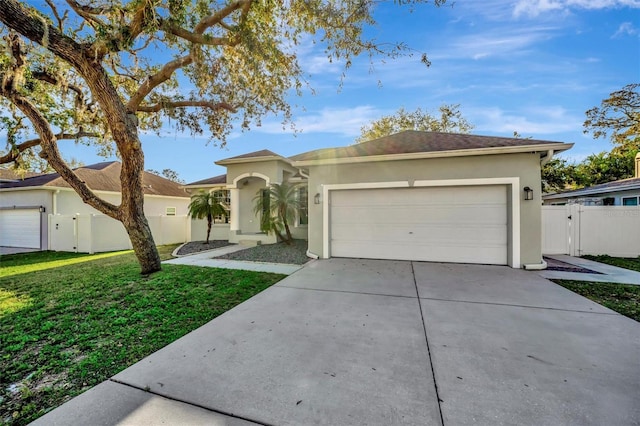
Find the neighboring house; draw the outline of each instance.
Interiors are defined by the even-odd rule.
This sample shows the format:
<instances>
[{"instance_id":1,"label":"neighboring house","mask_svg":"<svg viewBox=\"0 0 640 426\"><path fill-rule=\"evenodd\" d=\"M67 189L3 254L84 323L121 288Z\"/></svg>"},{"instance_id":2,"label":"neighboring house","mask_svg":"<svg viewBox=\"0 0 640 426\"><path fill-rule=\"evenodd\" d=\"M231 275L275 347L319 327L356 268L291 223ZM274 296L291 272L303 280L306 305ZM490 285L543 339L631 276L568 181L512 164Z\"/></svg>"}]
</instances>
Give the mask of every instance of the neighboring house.
<instances>
[{"instance_id":1,"label":"neighboring house","mask_svg":"<svg viewBox=\"0 0 640 426\"><path fill-rule=\"evenodd\" d=\"M56 173L38 175L18 180L0 181L0 246L33 248L45 250L49 247L48 215L103 214L83 202L77 193ZM189 195L177 183L145 171L143 177L144 195L145 199L144 208L146 215L186 215L188 211ZM99 196L105 200L114 204L120 204L120 180L121 162L105 162L74 169L75 173Z\"/></svg>"},{"instance_id":2,"label":"neighboring house","mask_svg":"<svg viewBox=\"0 0 640 426\"><path fill-rule=\"evenodd\" d=\"M189 184L184 187L192 194L200 190L214 191L228 206L228 219L220 217L214 227L215 238L228 238L231 242L254 241L273 243L276 237L260 234L260 221L254 213L254 198L270 184L286 181L299 183L300 198L305 201L292 228L295 237L308 239L309 255L322 258L345 257L509 265L515 267L541 265L541 191L540 174L541 162L547 161L556 153L569 149L573 144L537 140L428 132L408 131L352 146L317 150L286 158L267 150L260 151L215 162L227 168L227 174ZM205 226L192 224L192 240L203 239Z\"/></svg>"},{"instance_id":3,"label":"neighboring house","mask_svg":"<svg viewBox=\"0 0 640 426\"><path fill-rule=\"evenodd\" d=\"M592 186L586 188L575 190L543 195L543 204L548 205L580 204L587 206L636 206L640 205L640 152L635 156L635 177Z\"/></svg>"}]
</instances>

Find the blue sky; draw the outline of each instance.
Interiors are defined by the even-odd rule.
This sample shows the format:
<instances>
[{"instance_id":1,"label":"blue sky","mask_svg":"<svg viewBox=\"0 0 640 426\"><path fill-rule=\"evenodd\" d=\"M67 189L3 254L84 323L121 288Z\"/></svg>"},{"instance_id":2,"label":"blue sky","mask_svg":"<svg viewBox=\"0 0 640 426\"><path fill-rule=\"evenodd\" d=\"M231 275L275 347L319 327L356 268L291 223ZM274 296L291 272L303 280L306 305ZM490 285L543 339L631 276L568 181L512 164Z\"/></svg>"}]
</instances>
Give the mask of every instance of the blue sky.
<instances>
[{"instance_id":1,"label":"blue sky","mask_svg":"<svg viewBox=\"0 0 640 426\"><path fill-rule=\"evenodd\" d=\"M279 117L265 117L262 125L244 133L234 133L223 149L207 143L207 136L193 137L166 127L163 138L142 134L147 169L173 168L187 183L224 173L224 168L214 165L214 161L262 149L269 149L285 156L323 147L349 145L359 135L361 126L402 107L410 111L418 107L436 113L441 104L459 104L463 115L475 126L473 134L511 136L515 130L526 137L575 143L575 147L564 156L578 161L592 153L611 150L609 140L594 140L582 132L585 111L597 105L613 91L640 80L640 0L458 0L452 5L436 8L431 5L420 5L412 12L391 2L380 4L375 13L379 25L366 30L379 41L405 42L417 52L414 56L374 63L373 72L367 58L356 61L348 71L339 91L341 64L329 64L320 52L306 47L300 51L300 63L311 76L310 81L317 94L306 93L301 97L291 96L298 135L283 127ZM104 161L93 149L60 142L65 157L74 157L88 164ZM429 68L420 63L420 52L426 52L433 65Z\"/></svg>"}]
</instances>

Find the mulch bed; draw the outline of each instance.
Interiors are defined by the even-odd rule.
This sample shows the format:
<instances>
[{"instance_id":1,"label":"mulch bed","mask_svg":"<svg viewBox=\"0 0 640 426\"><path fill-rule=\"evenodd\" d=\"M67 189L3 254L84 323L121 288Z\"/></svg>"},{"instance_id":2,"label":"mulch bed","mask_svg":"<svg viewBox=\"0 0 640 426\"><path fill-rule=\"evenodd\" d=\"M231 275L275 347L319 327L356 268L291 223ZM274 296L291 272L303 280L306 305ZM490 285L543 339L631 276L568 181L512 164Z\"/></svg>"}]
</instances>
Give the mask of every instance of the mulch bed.
<instances>
[{"instance_id":1,"label":"mulch bed","mask_svg":"<svg viewBox=\"0 0 640 426\"><path fill-rule=\"evenodd\" d=\"M581 273L598 274L602 274L602 273L585 268L557 260L545 257L542 258L547 262L547 270L554 271L559 271Z\"/></svg>"},{"instance_id":2,"label":"mulch bed","mask_svg":"<svg viewBox=\"0 0 640 426\"><path fill-rule=\"evenodd\" d=\"M210 240L208 244L203 241L189 242L182 246L177 253L179 255L186 255L208 250L211 250L231 245L227 240Z\"/></svg>"}]
</instances>

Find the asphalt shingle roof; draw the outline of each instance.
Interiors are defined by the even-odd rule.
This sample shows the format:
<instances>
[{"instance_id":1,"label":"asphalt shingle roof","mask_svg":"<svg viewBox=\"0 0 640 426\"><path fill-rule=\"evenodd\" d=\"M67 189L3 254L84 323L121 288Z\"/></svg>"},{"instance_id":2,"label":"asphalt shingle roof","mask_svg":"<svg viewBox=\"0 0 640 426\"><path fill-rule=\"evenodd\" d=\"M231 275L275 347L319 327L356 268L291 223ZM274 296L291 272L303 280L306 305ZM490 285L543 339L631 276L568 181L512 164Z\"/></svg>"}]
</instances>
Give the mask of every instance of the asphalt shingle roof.
<instances>
[{"instance_id":1,"label":"asphalt shingle roof","mask_svg":"<svg viewBox=\"0 0 640 426\"><path fill-rule=\"evenodd\" d=\"M73 170L77 176L85 182L90 189L97 191L121 192L120 178L121 166L121 162L104 162L87 166L79 167ZM143 191L145 195L156 195L180 197L190 197L181 187L180 184L149 172L143 172ZM67 182L62 179L58 173L50 173L27 178L18 181L8 182L0 182L0 188L58 187L59 188L69 188L70 186Z\"/></svg>"},{"instance_id":2,"label":"asphalt shingle roof","mask_svg":"<svg viewBox=\"0 0 640 426\"><path fill-rule=\"evenodd\" d=\"M291 161L306 161L343 158L416 153L427 152L452 151L488 148L513 147L536 145L541 146L562 143L558 142L540 140L477 135L434 132L410 131L404 131L399 133L370 141L345 147L316 150L290 157Z\"/></svg>"},{"instance_id":3,"label":"asphalt shingle roof","mask_svg":"<svg viewBox=\"0 0 640 426\"><path fill-rule=\"evenodd\" d=\"M22 179L39 175L41 173L31 172L25 172L22 174L15 171L11 169L0 168L0 180L22 180Z\"/></svg>"},{"instance_id":4,"label":"asphalt shingle roof","mask_svg":"<svg viewBox=\"0 0 640 426\"><path fill-rule=\"evenodd\" d=\"M226 174L222 175L221 175L213 177L186 184L185 186L211 185L220 184L226 184Z\"/></svg>"},{"instance_id":5,"label":"asphalt shingle roof","mask_svg":"<svg viewBox=\"0 0 640 426\"><path fill-rule=\"evenodd\" d=\"M640 189L640 178L629 178L592 186L585 188L574 190L543 195L544 199L564 198L577 197L584 195L590 195L603 194L627 190Z\"/></svg>"},{"instance_id":6,"label":"asphalt shingle roof","mask_svg":"<svg viewBox=\"0 0 640 426\"><path fill-rule=\"evenodd\" d=\"M274 156L277 157L281 157L280 155L266 149L262 149L264 150L261 150L228 158L219 161L224 161L242 159L247 159L265 157L270 157Z\"/></svg>"}]
</instances>

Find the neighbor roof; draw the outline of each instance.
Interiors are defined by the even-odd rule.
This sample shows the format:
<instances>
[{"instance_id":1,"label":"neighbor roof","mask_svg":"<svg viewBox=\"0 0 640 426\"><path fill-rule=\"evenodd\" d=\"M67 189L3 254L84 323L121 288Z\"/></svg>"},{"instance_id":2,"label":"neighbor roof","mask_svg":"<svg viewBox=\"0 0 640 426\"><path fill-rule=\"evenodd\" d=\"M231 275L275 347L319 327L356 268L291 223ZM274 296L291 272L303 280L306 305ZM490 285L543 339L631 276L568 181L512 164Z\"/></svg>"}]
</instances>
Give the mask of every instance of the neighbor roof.
<instances>
[{"instance_id":1,"label":"neighbor roof","mask_svg":"<svg viewBox=\"0 0 640 426\"><path fill-rule=\"evenodd\" d=\"M630 178L628 179L624 179L580 189L543 195L543 199L550 199L573 198L585 196L603 195L616 192L631 190L640 190L640 178Z\"/></svg>"},{"instance_id":2,"label":"neighbor roof","mask_svg":"<svg viewBox=\"0 0 640 426\"><path fill-rule=\"evenodd\" d=\"M96 191L121 192L120 178L121 166L121 162L104 162L87 166L79 167L74 169L75 174L86 183L89 188ZM189 197L189 195L181 188L179 184L149 172L143 172L142 182L144 195L155 195L179 197ZM5 182L0 182L0 189L19 188L48 187L55 188L70 188L70 185L60 177L59 173L50 173L27 178L19 181Z\"/></svg>"},{"instance_id":3,"label":"neighbor roof","mask_svg":"<svg viewBox=\"0 0 640 426\"><path fill-rule=\"evenodd\" d=\"M462 155L474 153L478 154L481 149L483 154L507 152L545 152L549 150L556 152L567 150L573 145L560 142L528 139L435 132L405 131L370 141L345 147L322 149L300 154L289 158L294 162L303 165L308 162L346 160L353 158L366 158L396 156L411 156L411 154L440 153L432 156Z\"/></svg>"}]
</instances>

